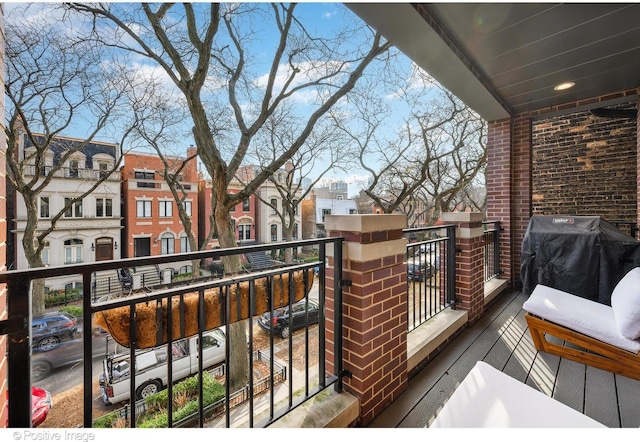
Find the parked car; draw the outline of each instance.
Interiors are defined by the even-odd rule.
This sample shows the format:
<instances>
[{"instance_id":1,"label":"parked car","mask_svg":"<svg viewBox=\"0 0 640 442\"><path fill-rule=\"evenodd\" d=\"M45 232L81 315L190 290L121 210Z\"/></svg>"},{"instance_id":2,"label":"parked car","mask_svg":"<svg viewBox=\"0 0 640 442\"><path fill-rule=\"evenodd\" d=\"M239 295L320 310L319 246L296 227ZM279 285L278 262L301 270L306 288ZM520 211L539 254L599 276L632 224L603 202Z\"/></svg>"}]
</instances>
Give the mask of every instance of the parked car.
<instances>
[{"instance_id":1,"label":"parked car","mask_svg":"<svg viewBox=\"0 0 640 442\"><path fill-rule=\"evenodd\" d=\"M292 314L289 313L289 305L275 310L271 313L267 312L262 315L257 321L259 326L268 333L272 332L283 338L288 337L291 331L310 325L318 323L319 319L319 304L314 300L310 299L306 300L304 299L292 305ZM308 310L306 307L308 301Z\"/></svg>"},{"instance_id":2,"label":"parked car","mask_svg":"<svg viewBox=\"0 0 640 442\"><path fill-rule=\"evenodd\" d=\"M49 351L55 349L62 341L73 338L78 330L76 318L69 314L62 312L53 312L37 317L32 320L32 344L33 348L43 351Z\"/></svg>"},{"instance_id":3,"label":"parked car","mask_svg":"<svg viewBox=\"0 0 640 442\"><path fill-rule=\"evenodd\" d=\"M42 351L35 348L32 354L32 381L37 382L47 377L54 371L67 366L84 362L84 357L83 340L81 336L70 340L64 341L54 349L49 351ZM100 358L104 358L107 352L107 333L103 331L92 336L92 359Z\"/></svg>"},{"instance_id":4,"label":"parked car","mask_svg":"<svg viewBox=\"0 0 640 442\"><path fill-rule=\"evenodd\" d=\"M52 400L50 392L41 388L36 387L32 387L32 427L35 428L42 424L45 421L52 406Z\"/></svg>"},{"instance_id":5,"label":"parked car","mask_svg":"<svg viewBox=\"0 0 640 442\"><path fill-rule=\"evenodd\" d=\"M435 270L431 264L425 262L421 263L409 263L407 266L407 274L408 280L413 281L419 281L421 282L432 277L435 273Z\"/></svg>"},{"instance_id":6,"label":"parked car","mask_svg":"<svg viewBox=\"0 0 640 442\"><path fill-rule=\"evenodd\" d=\"M50 392L39 387L31 386L32 412L32 428L35 428L39 426L45 421L52 406L52 398ZM9 390L7 390L6 399L9 400ZM4 426L8 428L8 421Z\"/></svg>"}]
</instances>

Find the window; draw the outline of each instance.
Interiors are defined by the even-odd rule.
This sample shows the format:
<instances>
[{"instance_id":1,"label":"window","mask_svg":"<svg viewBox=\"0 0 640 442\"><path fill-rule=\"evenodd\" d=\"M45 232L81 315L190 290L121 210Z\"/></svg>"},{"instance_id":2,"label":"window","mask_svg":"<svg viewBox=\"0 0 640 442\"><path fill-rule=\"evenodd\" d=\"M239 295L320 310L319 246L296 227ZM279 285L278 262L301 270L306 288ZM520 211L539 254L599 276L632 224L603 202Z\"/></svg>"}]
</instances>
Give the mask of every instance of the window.
<instances>
[{"instance_id":1,"label":"window","mask_svg":"<svg viewBox=\"0 0 640 442\"><path fill-rule=\"evenodd\" d=\"M296 199L292 200L293 210L294 215L297 215L298 213L298 201L299 200Z\"/></svg>"},{"instance_id":2,"label":"window","mask_svg":"<svg viewBox=\"0 0 640 442\"><path fill-rule=\"evenodd\" d=\"M109 163L103 162L99 162L99 176L102 180L102 178L106 178L109 174L109 170L110 166Z\"/></svg>"},{"instance_id":3,"label":"window","mask_svg":"<svg viewBox=\"0 0 640 442\"><path fill-rule=\"evenodd\" d=\"M349 214L357 214L357 210L355 209L349 209Z\"/></svg>"},{"instance_id":4,"label":"window","mask_svg":"<svg viewBox=\"0 0 640 442\"><path fill-rule=\"evenodd\" d=\"M176 253L175 252L175 238L173 234L169 233L164 233L161 238L161 252L163 255Z\"/></svg>"},{"instance_id":5,"label":"window","mask_svg":"<svg viewBox=\"0 0 640 442\"><path fill-rule=\"evenodd\" d=\"M192 216L192 201L184 201L182 202L186 215L190 217Z\"/></svg>"},{"instance_id":6,"label":"window","mask_svg":"<svg viewBox=\"0 0 640 442\"><path fill-rule=\"evenodd\" d=\"M337 195L336 198L336 200L342 201L343 199L343 195Z\"/></svg>"},{"instance_id":7,"label":"window","mask_svg":"<svg viewBox=\"0 0 640 442\"><path fill-rule=\"evenodd\" d=\"M73 159L69 161L69 177L74 178L78 178L79 172L79 164L77 160Z\"/></svg>"},{"instance_id":8,"label":"window","mask_svg":"<svg viewBox=\"0 0 640 442\"><path fill-rule=\"evenodd\" d=\"M41 197L40 198L40 218L49 218L50 216L50 201L48 196L43 196Z\"/></svg>"},{"instance_id":9,"label":"window","mask_svg":"<svg viewBox=\"0 0 640 442\"><path fill-rule=\"evenodd\" d=\"M294 240L298 239L298 224L296 223L294 223L292 235L292 237Z\"/></svg>"},{"instance_id":10,"label":"window","mask_svg":"<svg viewBox=\"0 0 640 442\"><path fill-rule=\"evenodd\" d=\"M96 198L96 217L113 217L113 200L110 198Z\"/></svg>"},{"instance_id":11,"label":"window","mask_svg":"<svg viewBox=\"0 0 640 442\"><path fill-rule=\"evenodd\" d=\"M180 252L183 253L189 252L191 251L190 246L187 235L183 233L183 234L180 235Z\"/></svg>"},{"instance_id":12,"label":"window","mask_svg":"<svg viewBox=\"0 0 640 442\"><path fill-rule=\"evenodd\" d=\"M43 265L48 266L49 264L49 253L50 245L48 241L44 241L43 246L43 248L41 254L41 258Z\"/></svg>"},{"instance_id":13,"label":"window","mask_svg":"<svg viewBox=\"0 0 640 442\"><path fill-rule=\"evenodd\" d=\"M65 210L64 217L67 218L83 218L82 201L83 200L79 200L74 203ZM74 199L72 198L65 198L65 207Z\"/></svg>"},{"instance_id":14,"label":"window","mask_svg":"<svg viewBox=\"0 0 640 442\"><path fill-rule=\"evenodd\" d=\"M152 202L149 200L140 200L136 202L137 210L137 217L140 218L150 218L152 215L152 206L151 208Z\"/></svg>"},{"instance_id":15,"label":"window","mask_svg":"<svg viewBox=\"0 0 640 442\"><path fill-rule=\"evenodd\" d=\"M83 262L83 241L79 239L71 239L64 242L65 260L65 264L79 263Z\"/></svg>"},{"instance_id":16,"label":"window","mask_svg":"<svg viewBox=\"0 0 640 442\"><path fill-rule=\"evenodd\" d=\"M278 239L278 227L276 224L272 224L271 227L271 240L272 242L276 242Z\"/></svg>"},{"instance_id":17,"label":"window","mask_svg":"<svg viewBox=\"0 0 640 442\"><path fill-rule=\"evenodd\" d=\"M270 203L272 207L271 210L271 215L276 215L277 211L277 198L276 200L275 198L270 200Z\"/></svg>"},{"instance_id":18,"label":"window","mask_svg":"<svg viewBox=\"0 0 640 442\"><path fill-rule=\"evenodd\" d=\"M154 180L156 174L152 171L135 171L134 176L136 180ZM151 182L138 182L137 185L138 188L154 188L156 183Z\"/></svg>"},{"instance_id":19,"label":"window","mask_svg":"<svg viewBox=\"0 0 640 442\"><path fill-rule=\"evenodd\" d=\"M322 209L322 222L325 222L325 216L331 214L331 209Z\"/></svg>"},{"instance_id":20,"label":"window","mask_svg":"<svg viewBox=\"0 0 640 442\"><path fill-rule=\"evenodd\" d=\"M135 171L135 179L140 179L153 180L155 176L155 174L152 170L151 172L147 171Z\"/></svg>"},{"instance_id":21,"label":"window","mask_svg":"<svg viewBox=\"0 0 640 442\"><path fill-rule=\"evenodd\" d=\"M240 241L245 240L250 240L251 238L251 226L247 224L248 225L239 225L238 228L238 238Z\"/></svg>"},{"instance_id":22,"label":"window","mask_svg":"<svg viewBox=\"0 0 640 442\"><path fill-rule=\"evenodd\" d=\"M243 212L249 212L250 210L250 202L249 198L248 198L244 200L242 204L242 208Z\"/></svg>"},{"instance_id":23,"label":"window","mask_svg":"<svg viewBox=\"0 0 640 442\"><path fill-rule=\"evenodd\" d=\"M172 212L173 202L171 201L159 201L159 216L162 217L171 217L173 216Z\"/></svg>"}]
</instances>

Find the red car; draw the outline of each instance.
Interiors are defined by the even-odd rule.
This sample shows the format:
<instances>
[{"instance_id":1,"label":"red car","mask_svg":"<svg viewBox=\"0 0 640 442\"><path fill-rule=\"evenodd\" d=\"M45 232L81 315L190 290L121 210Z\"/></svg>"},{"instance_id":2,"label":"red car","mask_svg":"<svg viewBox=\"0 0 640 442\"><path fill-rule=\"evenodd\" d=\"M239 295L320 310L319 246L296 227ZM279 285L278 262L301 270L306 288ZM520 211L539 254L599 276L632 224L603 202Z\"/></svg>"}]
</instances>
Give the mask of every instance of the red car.
<instances>
[{"instance_id":1,"label":"red car","mask_svg":"<svg viewBox=\"0 0 640 442\"><path fill-rule=\"evenodd\" d=\"M35 428L42 424L46 419L49 411L52 405L52 399L49 391L36 387L32 387L32 428ZM7 390L7 401L9 395ZM8 423L4 426L8 428Z\"/></svg>"},{"instance_id":2,"label":"red car","mask_svg":"<svg viewBox=\"0 0 640 442\"><path fill-rule=\"evenodd\" d=\"M49 411L52 405L52 399L49 391L36 387L32 387L32 428L35 428L42 424L46 419Z\"/></svg>"}]
</instances>

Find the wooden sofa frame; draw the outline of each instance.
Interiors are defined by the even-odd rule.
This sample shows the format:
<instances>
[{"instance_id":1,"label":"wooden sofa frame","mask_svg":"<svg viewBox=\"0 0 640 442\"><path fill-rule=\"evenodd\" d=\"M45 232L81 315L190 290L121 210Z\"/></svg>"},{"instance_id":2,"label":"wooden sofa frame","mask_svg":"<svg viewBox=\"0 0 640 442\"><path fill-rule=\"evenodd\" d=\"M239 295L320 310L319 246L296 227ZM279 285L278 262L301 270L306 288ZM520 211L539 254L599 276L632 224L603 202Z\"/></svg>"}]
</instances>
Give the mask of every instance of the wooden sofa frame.
<instances>
[{"instance_id":1,"label":"wooden sofa frame","mask_svg":"<svg viewBox=\"0 0 640 442\"><path fill-rule=\"evenodd\" d=\"M640 381L640 352L635 353L619 348L557 324L527 312L525 316L536 350L548 353L635 379ZM550 342L546 339L546 335L554 336L577 346L582 349L572 348Z\"/></svg>"}]
</instances>

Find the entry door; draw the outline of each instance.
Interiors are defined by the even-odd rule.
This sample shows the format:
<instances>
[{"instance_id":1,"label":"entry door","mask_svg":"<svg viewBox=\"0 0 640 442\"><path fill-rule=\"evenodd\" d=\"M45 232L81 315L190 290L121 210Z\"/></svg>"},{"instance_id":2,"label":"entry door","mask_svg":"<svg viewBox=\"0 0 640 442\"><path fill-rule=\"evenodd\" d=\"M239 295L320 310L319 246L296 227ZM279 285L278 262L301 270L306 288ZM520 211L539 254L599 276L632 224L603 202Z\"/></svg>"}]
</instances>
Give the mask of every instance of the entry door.
<instances>
[{"instance_id":1,"label":"entry door","mask_svg":"<svg viewBox=\"0 0 640 442\"><path fill-rule=\"evenodd\" d=\"M151 256L150 247L150 237L143 238L134 238L134 257Z\"/></svg>"},{"instance_id":2,"label":"entry door","mask_svg":"<svg viewBox=\"0 0 640 442\"><path fill-rule=\"evenodd\" d=\"M107 237L97 238L95 244L95 260L98 261L107 260L111 260L114 258L113 253L113 239Z\"/></svg>"}]
</instances>

